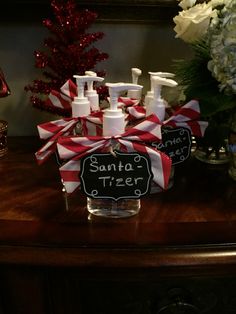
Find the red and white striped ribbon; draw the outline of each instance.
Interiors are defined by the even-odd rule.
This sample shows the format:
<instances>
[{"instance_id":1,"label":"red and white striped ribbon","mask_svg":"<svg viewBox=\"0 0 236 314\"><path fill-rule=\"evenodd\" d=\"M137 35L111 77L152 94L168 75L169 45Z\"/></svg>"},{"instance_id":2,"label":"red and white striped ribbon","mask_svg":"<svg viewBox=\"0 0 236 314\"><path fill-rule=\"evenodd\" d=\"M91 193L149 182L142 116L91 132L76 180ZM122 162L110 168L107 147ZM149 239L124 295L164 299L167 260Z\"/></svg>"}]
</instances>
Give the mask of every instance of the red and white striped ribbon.
<instances>
[{"instance_id":1,"label":"red and white striped ribbon","mask_svg":"<svg viewBox=\"0 0 236 314\"><path fill-rule=\"evenodd\" d=\"M146 114L146 110L144 106L134 105L136 106L128 107L127 110L129 114L127 118L127 120L131 121L135 120L139 119L137 120L145 118Z\"/></svg>"},{"instance_id":2,"label":"red and white striped ribbon","mask_svg":"<svg viewBox=\"0 0 236 314\"><path fill-rule=\"evenodd\" d=\"M195 136L202 137L208 125L207 121L199 121L200 117L200 108L198 100L192 100L186 104L173 113L171 117L166 120L162 122L162 125L176 127L184 127L190 130L191 134ZM134 106L128 108L129 116L126 118L129 120L143 119L145 117L146 111L145 107L141 106Z\"/></svg>"},{"instance_id":3,"label":"red and white striped ribbon","mask_svg":"<svg viewBox=\"0 0 236 314\"><path fill-rule=\"evenodd\" d=\"M196 100L192 100L186 104L178 109L176 112L174 112L172 116L163 122L163 125L167 126L176 127L184 127L190 130L191 134L198 137L203 137L206 129L208 125L208 122L204 121L199 121L200 117L200 109L199 102Z\"/></svg>"},{"instance_id":4,"label":"red and white striped ribbon","mask_svg":"<svg viewBox=\"0 0 236 314\"><path fill-rule=\"evenodd\" d=\"M75 118L66 118L53 121L45 123L38 125L38 129L39 135L41 139L49 139L35 154L38 164L44 163L56 150L56 144L59 137L64 136L72 135L75 127L78 122L82 123L81 124L82 132L84 136L91 135L102 135L102 112L96 112L87 117Z\"/></svg>"},{"instance_id":5,"label":"red and white striped ribbon","mask_svg":"<svg viewBox=\"0 0 236 314\"><path fill-rule=\"evenodd\" d=\"M73 100L76 95L77 97L77 87L75 83L71 80L69 80L60 88L60 92L55 90L52 90L50 93L46 102L47 105L59 108L66 109L70 109L71 107L71 103Z\"/></svg>"},{"instance_id":6,"label":"red and white striped ribbon","mask_svg":"<svg viewBox=\"0 0 236 314\"><path fill-rule=\"evenodd\" d=\"M41 124L37 126L40 138L43 139L49 139L35 154L36 159L38 164L41 164L45 162L56 150L56 144L59 137L64 135L65 136L71 134L71 133L78 121L77 117L72 119L70 118L65 118L63 119L57 120Z\"/></svg>"},{"instance_id":7,"label":"red and white striped ribbon","mask_svg":"<svg viewBox=\"0 0 236 314\"><path fill-rule=\"evenodd\" d=\"M121 97L121 95L118 99L119 105L119 107L123 108L126 111L127 108L133 106L135 106L139 104L140 100L134 98L126 97Z\"/></svg>"},{"instance_id":8,"label":"red and white striped ribbon","mask_svg":"<svg viewBox=\"0 0 236 314\"><path fill-rule=\"evenodd\" d=\"M161 127L159 119L155 115L151 115L145 120L138 124L134 127L129 129L125 132L123 134L112 137L97 136L91 137L92 136L84 137L59 137L57 146L60 158L70 160L61 167L60 168L60 173L67 192L70 193L74 192L80 185L79 173L80 171L80 159L86 155L96 151L104 152L109 150L110 147L117 144L120 144L120 150L124 152L134 152L132 151L143 153L148 155L151 161L151 166L154 178L153 179L156 183L164 189L167 187L171 169L171 159L166 155L153 147L149 146L152 142L161 140Z\"/></svg>"}]
</instances>

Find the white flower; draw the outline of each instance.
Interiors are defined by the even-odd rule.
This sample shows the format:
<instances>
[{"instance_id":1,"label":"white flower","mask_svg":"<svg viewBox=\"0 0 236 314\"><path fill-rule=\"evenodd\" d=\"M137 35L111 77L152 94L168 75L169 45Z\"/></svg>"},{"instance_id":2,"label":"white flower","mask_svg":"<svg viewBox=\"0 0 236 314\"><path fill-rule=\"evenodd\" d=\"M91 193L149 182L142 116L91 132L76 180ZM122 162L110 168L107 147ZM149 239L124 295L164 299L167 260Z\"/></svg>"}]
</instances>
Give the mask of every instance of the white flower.
<instances>
[{"instance_id":1,"label":"white flower","mask_svg":"<svg viewBox=\"0 0 236 314\"><path fill-rule=\"evenodd\" d=\"M184 10L185 10L193 6L194 4L195 6L196 0L182 0L181 2L180 0L179 6Z\"/></svg>"},{"instance_id":2,"label":"white flower","mask_svg":"<svg viewBox=\"0 0 236 314\"><path fill-rule=\"evenodd\" d=\"M217 11L214 9L213 11L211 4L202 3L194 6L186 10L180 11L178 15L174 17L173 21L174 21L176 25L174 29L176 33L176 38L180 38L186 42L191 43L195 42L201 39L205 34L208 28L211 18L217 16Z\"/></svg>"},{"instance_id":3,"label":"white flower","mask_svg":"<svg viewBox=\"0 0 236 314\"><path fill-rule=\"evenodd\" d=\"M208 68L211 72L213 76L219 83L219 90L228 94L236 94L236 2L233 0L229 0L223 9L222 8L221 15L217 19L213 20L209 28L208 42L210 49L211 60L208 63Z\"/></svg>"},{"instance_id":4,"label":"white flower","mask_svg":"<svg viewBox=\"0 0 236 314\"><path fill-rule=\"evenodd\" d=\"M212 0L207 3L209 4L213 7L211 8L214 8L218 6L226 5L229 1L230 0Z\"/></svg>"}]
</instances>

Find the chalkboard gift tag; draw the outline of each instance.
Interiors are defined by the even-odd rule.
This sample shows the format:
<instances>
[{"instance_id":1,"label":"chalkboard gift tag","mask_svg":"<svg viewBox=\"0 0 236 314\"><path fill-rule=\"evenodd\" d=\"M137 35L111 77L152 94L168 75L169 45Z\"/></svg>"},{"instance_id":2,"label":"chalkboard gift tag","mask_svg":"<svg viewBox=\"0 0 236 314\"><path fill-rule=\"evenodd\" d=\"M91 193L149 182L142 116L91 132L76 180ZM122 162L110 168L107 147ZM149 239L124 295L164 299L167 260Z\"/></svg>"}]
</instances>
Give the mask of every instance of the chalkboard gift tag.
<instances>
[{"instance_id":1,"label":"chalkboard gift tag","mask_svg":"<svg viewBox=\"0 0 236 314\"><path fill-rule=\"evenodd\" d=\"M80 179L81 183L81 189L88 197L100 199L112 199L116 201L120 199L137 199L149 193L151 180L153 176L151 169L151 164L150 159L146 155L135 152L125 153L118 151L114 151L115 155L108 153L96 153L88 155L81 159Z\"/></svg>"},{"instance_id":2,"label":"chalkboard gift tag","mask_svg":"<svg viewBox=\"0 0 236 314\"><path fill-rule=\"evenodd\" d=\"M191 137L191 133L188 129L183 127L175 128L162 127L162 141L160 142L156 142L152 144L155 148L163 152L167 155L172 159L172 165L175 165L183 162L187 159L188 159L191 153L191 148L192 144Z\"/></svg>"}]
</instances>

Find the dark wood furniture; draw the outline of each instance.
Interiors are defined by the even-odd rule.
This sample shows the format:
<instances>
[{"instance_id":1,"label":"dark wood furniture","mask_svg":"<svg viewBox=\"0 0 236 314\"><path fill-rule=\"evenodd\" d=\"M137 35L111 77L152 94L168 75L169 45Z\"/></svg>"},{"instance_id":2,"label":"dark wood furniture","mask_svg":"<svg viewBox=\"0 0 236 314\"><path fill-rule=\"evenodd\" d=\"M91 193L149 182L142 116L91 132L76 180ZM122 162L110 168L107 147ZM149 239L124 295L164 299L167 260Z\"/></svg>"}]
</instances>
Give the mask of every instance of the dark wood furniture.
<instances>
[{"instance_id":1,"label":"dark wood furniture","mask_svg":"<svg viewBox=\"0 0 236 314\"><path fill-rule=\"evenodd\" d=\"M98 15L97 22L108 23L150 23L154 24L161 23L173 23L172 19L176 15L180 8L175 0L112 0L114 1L106 0L76 0L79 10L88 9L97 13ZM44 18L53 17L50 0L9 0L2 3L0 12L1 22L20 22L25 21L33 23L42 21Z\"/></svg>"},{"instance_id":2,"label":"dark wood furniture","mask_svg":"<svg viewBox=\"0 0 236 314\"><path fill-rule=\"evenodd\" d=\"M236 313L236 183L228 177L227 166L211 166L202 163L193 158L176 167L174 186L167 192L147 196L143 199L140 213L134 217L116 220L93 217L87 214L85 196L79 193L68 199L69 211L65 210L65 202L56 161L52 157L45 165L37 166L33 153L42 145L36 137L17 137L9 139L9 152L0 161L0 314L40 314L117 313L121 314L132 313L148 314L153 313Z\"/></svg>"}]
</instances>

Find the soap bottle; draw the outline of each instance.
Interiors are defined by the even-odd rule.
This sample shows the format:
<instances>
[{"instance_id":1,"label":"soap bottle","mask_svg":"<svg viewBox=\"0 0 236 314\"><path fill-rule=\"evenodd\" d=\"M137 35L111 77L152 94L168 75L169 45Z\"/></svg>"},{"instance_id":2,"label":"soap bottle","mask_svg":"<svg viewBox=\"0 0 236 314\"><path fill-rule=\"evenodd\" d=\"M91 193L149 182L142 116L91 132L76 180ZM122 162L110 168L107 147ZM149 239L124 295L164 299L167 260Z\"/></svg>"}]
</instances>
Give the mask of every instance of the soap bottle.
<instances>
[{"instance_id":1,"label":"soap bottle","mask_svg":"<svg viewBox=\"0 0 236 314\"><path fill-rule=\"evenodd\" d=\"M96 77L89 75L78 76L80 75L74 75L75 80L76 78L77 90L77 95L74 99L71 104L72 110L72 116L73 118L84 117L88 116L91 112L91 103L89 99L85 94L85 84L87 83L88 85L93 83L95 80L100 82L104 80L103 78L98 77L94 78ZM74 135L83 135L83 132L81 122L79 121L76 126L74 130ZM98 95L96 95L96 91L92 91L93 96L95 92L95 97L92 96L94 100ZM94 134L89 134L92 135Z\"/></svg>"},{"instance_id":2,"label":"soap bottle","mask_svg":"<svg viewBox=\"0 0 236 314\"><path fill-rule=\"evenodd\" d=\"M146 96L145 94L144 105L147 106L148 106L150 102L153 98L154 92L153 79L156 75L157 76L165 78L172 78L176 75L175 74L167 72L147 72L150 74L150 78L151 90L147 92Z\"/></svg>"},{"instance_id":3,"label":"soap bottle","mask_svg":"<svg viewBox=\"0 0 236 314\"><path fill-rule=\"evenodd\" d=\"M165 101L161 96L162 85L163 86L165 86L174 87L178 85L177 82L171 79L164 78L164 77L155 76L152 78L153 90L153 96L152 98L146 106L146 116L153 114L157 115L160 121L163 122L165 118L165 114L166 108Z\"/></svg>"},{"instance_id":4,"label":"soap bottle","mask_svg":"<svg viewBox=\"0 0 236 314\"><path fill-rule=\"evenodd\" d=\"M88 116L91 112L89 98L84 95L85 91L85 84L88 82L93 81L94 78L89 75L76 75L72 76L76 79L77 91L77 95L73 100L71 104L72 112L72 118L77 118L85 116ZM73 133L75 135L83 135L83 129L80 121L79 120L74 128ZM63 181L62 182L63 187L62 190L65 202L65 206L67 211L69 210L69 202L68 197ZM61 164L60 157L56 154L57 161L60 166Z\"/></svg>"},{"instance_id":5,"label":"soap bottle","mask_svg":"<svg viewBox=\"0 0 236 314\"><path fill-rule=\"evenodd\" d=\"M85 90L85 95L88 99L90 103L91 111L98 111L100 110L99 103L99 98L98 94L96 90L93 86L94 82L101 82L105 79L101 77L98 77L96 73L92 71L86 71L85 74L91 78L88 80L87 81L87 90Z\"/></svg>"},{"instance_id":6,"label":"soap bottle","mask_svg":"<svg viewBox=\"0 0 236 314\"><path fill-rule=\"evenodd\" d=\"M157 76L153 76L152 80L153 96L146 107L146 116L148 116L152 114L155 114L159 119L162 123L165 119L166 108L165 101L161 96L161 92L162 86L165 86L174 87L178 85L176 81L162 77ZM169 189L173 186L174 180L174 176L175 168L172 164L171 172L167 189ZM153 182L151 186L151 190L150 192L151 194L155 193L162 192L162 190L158 185Z\"/></svg>"},{"instance_id":7,"label":"soap bottle","mask_svg":"<svg viewBox=\"0 0 236 314\"><path fill-rule=\"evenodd\" d=\"M139 90L131 89L127 91L127 97L135 99L141 100L142 96L142 89ZM138 79L140 75L141 77L142 71L138 68L133 68L131 69L132 77L132 83L136 85L138 84Z\"/></svg>"},{"instance_id":8,"label":"soap bottle","mask_svg":"<svg viewBox=\"0 0 236 314\"><path fill-rule=\"evenodd\" d=\"M91 112L90 107L90 103L88 99L89 98L84 95L85 84L88 80L92 80L90 76L86 75L81 76L77 75L72 76L76 79L77 89L77 95L74 99L71 104L72 110L72 117L77 118L77 117L88 116L90 113Z\"/></svg>"},{"instance_id":9,"label":"soap bottle","mask_svg":"<svg viewBox=\"0 0 236 314\"><path fill-rule=\"evenodd\" d=\"M118 108L118 98L120 92L124 92L130 89L135 90L141 90L142 86L134 84L118 83L105 83L109 90L110 102L110 108L106 109L103 116L103 135L111 137L124 133L125 129L125 118L124 114L121 109ZM90 213L99 216L114 218L123 218L132 216L138 213L140 209L140 199L120 199L116 201L112 199L103 199L93 198L87 197L87 208ZM112 150L119 149L119 145L111 146Z\"/></svg>"}]
</instances>

